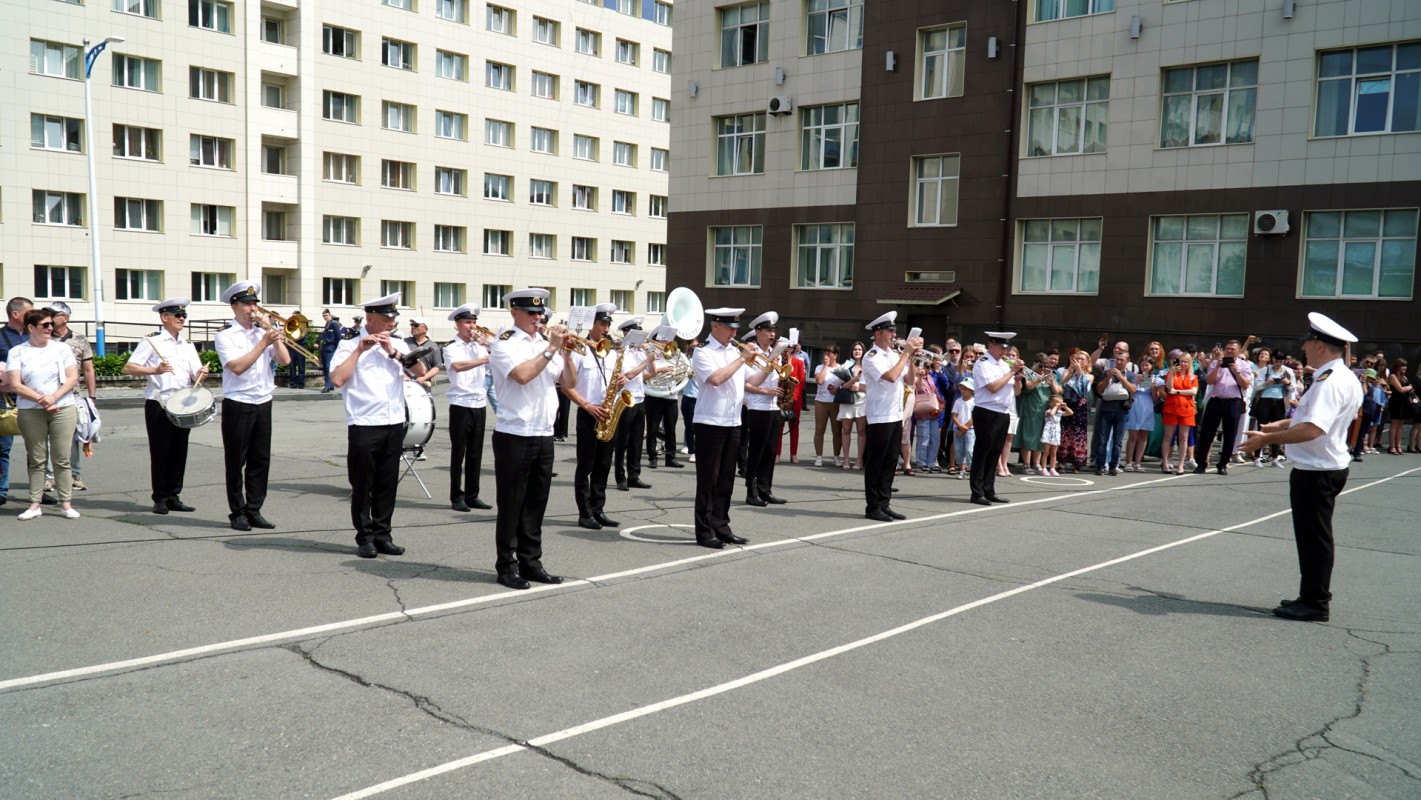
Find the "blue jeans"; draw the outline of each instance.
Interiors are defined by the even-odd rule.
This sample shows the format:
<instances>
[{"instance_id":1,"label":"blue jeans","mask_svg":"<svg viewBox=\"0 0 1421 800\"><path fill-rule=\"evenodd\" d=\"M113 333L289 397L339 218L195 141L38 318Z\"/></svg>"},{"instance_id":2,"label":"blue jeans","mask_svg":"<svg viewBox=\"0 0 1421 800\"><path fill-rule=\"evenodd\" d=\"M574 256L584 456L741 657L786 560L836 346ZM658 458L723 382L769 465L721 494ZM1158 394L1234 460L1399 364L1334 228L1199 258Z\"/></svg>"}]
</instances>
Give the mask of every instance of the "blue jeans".
<instances>
[{"instance_id":1,"label":"blue jeans","mask_svg":"<svg viewBox=\"0 0 1421 800\"><path fill-rule=\"evenodd\" d=\"M331 361L335 352L335 348L322 347L319 352L324 375L324 384L326 389L333 389L334 387L330 377Z\"/></svg>"},{"instance_id":2,"label":"blue jeans","mask_svg":"<svg viewBox=\"0 0 1421 800\"><path fill-rule=\"evenodd\" d=\"M9 486L9 458L12 446L13 436L0 436L0 497L7 497Z\"/></svg>"},{"instance_id":3,"label":"blue jeans","mask_svg":"<svg viewBox=\"0 0 1421 800\"><path fill-rule=\"evenodd\" d=\"M931 417L927 419L914 421L915 435L913 456L915 464L919 469L929 469L937 465L937 457L940 435L940 430L936 417Z\"/></svg>"},{"instance_id":4,"label":"blue jeans","mask_svg":"<svg viewBox=\"0 0 1421 800\"><path fill-rule=\"evenodd\" d=\"M1125 435L1125 425L1129 413L1125 411L1103 411L1097 413L1097 429L1099 435L1095 460L1097 469L1104 470L1118 468Z\"/></svg>"},{"instance_id":5,"label":"blue jeans","mask_svg":"<svg viewBox=\"0 0 1421 800\"><path fill-rule=\"evenodd\" d=\"M969 468L971 464L973 448L975 444L975 429L969 429L965 433L959 432L954 427L953 447L954 445L956 463L961 468Z\"/></svg>"}]
</instances>

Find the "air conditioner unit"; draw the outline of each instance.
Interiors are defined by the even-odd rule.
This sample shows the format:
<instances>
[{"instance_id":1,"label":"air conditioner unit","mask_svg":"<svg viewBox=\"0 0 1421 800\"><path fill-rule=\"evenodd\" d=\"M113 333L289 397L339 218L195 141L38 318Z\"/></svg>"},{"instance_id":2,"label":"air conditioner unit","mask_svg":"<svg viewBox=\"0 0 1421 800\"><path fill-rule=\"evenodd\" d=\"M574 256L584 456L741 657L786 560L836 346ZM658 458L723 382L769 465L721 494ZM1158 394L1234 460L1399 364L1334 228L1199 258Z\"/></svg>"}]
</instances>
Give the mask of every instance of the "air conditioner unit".
<instances>
[{"instance_id":1,"label":"air conditioner unit","mask_svg":"<svg viewBox=\"0 0 1421 800\"><path fill-rule=\"evenodd\" d=\"M1288 210L1255 211L1253 231L1255 235L1285 235L1290 231L1289 214Z\"/></svg>"},{"instance_id":2,"label":"air conditioner unit","mask_svg":"<svg viewBox=\"0 0 1421 800\"><path fill-rule=\"evenodd\" d=\"M776 96L769 99L767 107L768 113L772 115L786 115L791 113L793 106L791 97L787 96Z\"/></svg>"}]
</instances>

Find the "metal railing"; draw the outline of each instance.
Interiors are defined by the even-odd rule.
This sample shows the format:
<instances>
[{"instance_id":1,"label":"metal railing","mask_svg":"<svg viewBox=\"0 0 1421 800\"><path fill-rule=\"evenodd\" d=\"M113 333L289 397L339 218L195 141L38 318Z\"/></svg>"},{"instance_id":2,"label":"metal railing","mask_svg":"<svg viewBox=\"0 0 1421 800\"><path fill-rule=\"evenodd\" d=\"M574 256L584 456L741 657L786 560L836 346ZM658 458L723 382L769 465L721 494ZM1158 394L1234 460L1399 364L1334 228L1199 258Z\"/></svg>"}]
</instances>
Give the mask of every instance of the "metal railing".
<instances>
[{"instance_id":1,"label":"metal railing","mask_svg":"<svg viewBox=\"0 0 1421 800\"><path fill-rule=\"evenodd\" d=\"M104 325L106 336L106 352L113 353L131 352L140 340L158 329L158 324L111 321L106 321ZM230 318L200 320L188 319L183 335L200 350L211 350L217 333L232 323ZM69 327L94 342L96 324L91 320L70 320Z\"/></svg>"}]
</instances>

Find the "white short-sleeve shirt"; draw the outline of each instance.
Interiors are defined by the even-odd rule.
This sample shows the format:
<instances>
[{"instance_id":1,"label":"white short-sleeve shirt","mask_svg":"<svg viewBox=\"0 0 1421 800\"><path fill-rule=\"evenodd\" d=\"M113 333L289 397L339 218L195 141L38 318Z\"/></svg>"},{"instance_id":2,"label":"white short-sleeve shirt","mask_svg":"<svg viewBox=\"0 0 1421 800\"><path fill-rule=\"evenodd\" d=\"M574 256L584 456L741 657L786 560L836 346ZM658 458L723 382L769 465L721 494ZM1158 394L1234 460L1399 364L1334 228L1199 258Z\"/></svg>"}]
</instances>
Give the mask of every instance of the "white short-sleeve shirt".
<instances>
[{"instance_id":1,"label":"white short-sleeve shirt","mask_svg":"<svg viewBox=\"0 0 1421 800\"><path fill-rule=\"evenodd\" d=\"M451 405L469 408L484 408L487 403L486 376L487 372L487 364L469 370L453 371L452 364L457 361L475 360L488 357L489 351L475 339L466 342L461 338L457 337L444 347L444 363L448 368L450 384L447 396Z\"/></svg>"},{"instance_id":2,"label":"white short-sleeve shirt","mask_svg":"<svg viewBox=\"0 0 1421 800\"><path fill-rule=\"evenodd\" d=\"M145 388L145 400L165 401L173 392L193 385L202 365L194 345L173 336L164 329L139 341L128 361L142 367L158 367L165 358L172 367L173 372L148 375Z\"/></svg>"},{"instance_id":3,"label":"white short-sleeve shirt","mask_svg":"<svg viewBox=\"0 0 1421 800\"><path fill-rule=\"evenodd\" d=\"M748 409L759 411L773 411L778 410L780 397L747 391L745 395L745 404ZM763 389L773 389L779 387L779 376L777 371L771 370L759 386Z\"/></svg>"},{"instance_id":4,"label":"white short-sleeve shirt","mask_svg":"<svg viewBox=\"0 0 1421 800\"><path fill-rule=\"evenodd\" d=\"M1015 404L1014 381L1007 380L999 390L993 392L988 390L988 384L1010 373L1011 368L1005 359L997 360L988 353L977 359L973 367L974 399L975 407L1009 415L1013 411Z\"/></svg>"},{"instance_id":5,"label":"white short-sleeve shirt","mask_svg":"<svg viewBox=\"0 0 1421 800\"><path fill-rule=\"evenodd\" d=\"M864 356L861 364L867 395L867 423L872 424L899 422L903 419L904 407L904 377L908 371L906 364L895 381L884 380L883 376L897 365L900 353L884 350L875 345Z\"/></svg>"},{"instance_id":6,"label":"white short-sleeve shirt","mask_svg":"<svg viewBox=\"0 0 1421 800\"><path fill-rule=\"evenodd\" d=\"M641 404L645 398L645 386L644 377L647 371L644 370L633 377L627 377L624 388L631 393L633 400L633 405ZM624 357L623 370L624 374L631 371L647 361L648 356L643 350L629 350Z\"/></svg>"},{"instance_id":7,"label":"white short-sleeve shirt","mask_svg":"<svg viewBox=\"0 0 1421 800\"><path fill-rule=\"evenodd\" d=\"M363 325L359 337L341 341L331 359L331 370L335 369L351 358L358 358L352 376L342 388L342 396L346 411L348 425L373 426L402 424L407 420L403 386L405 375L401 361L392 357L380 346L373 347L363 353L359 352L360 338L371 335ZM408 353L410 348L404 341L392 336L390 342L392 349L402 355Z\"/></svg>"},{"instance_id":8,"label":"white short-sleeve shirt","mask_svg":"<svg viewBox=\"0 0 1421 800\"><path fill-rule=\"evenodd\" d=\"M740 352L733 345L720 343L713 337L695 349L691 362L697 386L698 397L695 410L694 423L726 427L739 427L741 423L741 407L745 397L745 381L747 373L745 368L736 371L721 386L711 386L707 381L708 377L733 361L740 360Z\"/></svg>"},{"instance_id":9,"label":"white short-sleeve shirt","mask_svg":"<svg viewBox=\"0 0 1421 800\"><path fill-rule=\"evenodd\" d=\"M1341 359L1334 359L1315 371L1313 383L1302 395L1292 417L1291 426L1309 422L1323 431L1323 435L1307 442L1285 445L1287 458L1296 468L1316 471L1345 469L1352 459L1347 447L1347 434L1362 404L1362 384Z\"/></svg>"},{"instance_id":10,"label":"white short-sleeve shirt","mask_svg":"<svg viewBox=\"0 0 1421 800\"><path fill-rule=\"evenodd\" d=\"M44 395L53 395L65 381L67 367L78 367L72 349L65 343L50 341L46 347L37 347L29 341L15 346L9 352L6 365L6 372L18 371L25 386ZM16 394L17 407L21 409L36 409L40 407L38 403L22 395ZM55 407L73 406L75 402L74 392L66 392L63 397L55 397Z\"/></svg>"},{"instance_id":11,"label":"white short-sleeve shirt","mask_svg":"<svg viewBox=\"0 0 1421 800\"><path fill-rule=\"evenodd\" d=\"M231 325L218 333L215 338L215 346L224 369L222 376L223 399L259 405L270 402L275 388L273 365L274 346L267 346L255 361L246 371L239 375L225 368L229 361L240 358L248 354L265 335L265 331L254 324L247 330L234 320Z\"/></svg>"},{"instance_id":12,"label":"white short-sleeve shirt","mask_svg":"<svg viewBox=\"0 0 1421 800\"><path fill-rule=\"evenodd\" d=\"M508 377L513 369L535 357L543 360L542 354L552 348L550 343L540 335L534 336L516 327L501 334L493 345L490 365L497 401L496 431L513 435L535 437L552 436L557 409L557 384L564 366L564 355L556 352L541 372L526 384L520 384Z\"/></svg>"}]
</instances>

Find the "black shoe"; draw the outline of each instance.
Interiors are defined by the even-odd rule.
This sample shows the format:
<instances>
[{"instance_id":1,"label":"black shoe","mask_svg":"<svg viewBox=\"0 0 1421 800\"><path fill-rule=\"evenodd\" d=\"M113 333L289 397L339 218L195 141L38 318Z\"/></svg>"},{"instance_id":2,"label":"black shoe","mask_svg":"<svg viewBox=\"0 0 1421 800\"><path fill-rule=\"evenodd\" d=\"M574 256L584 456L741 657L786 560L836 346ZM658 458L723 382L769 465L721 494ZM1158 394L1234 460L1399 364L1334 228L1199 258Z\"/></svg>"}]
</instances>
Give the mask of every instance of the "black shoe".
<instances>
[{"instance_id":1,"label":"black shoe","mask_svg":"<svg viewBox=\"0 0 1421 800\"><path fill-rule=\"evenodd\" d=\"M783 505L788 502L769 493L767 493L762 496L764 500L770 504L777 505Z\"/></svg>"},{"instance_id":2,"label":"black shoe","mask_svg":"<svg viewBox=\"0 0 1421 800\"><path fill-rule=\"evenodd\" d=\"M0 496L0 506L1 506L5 505L8 501L8 497L6 496Z\"/></svg>"},{"instance_id":3,"label":"black shoe","mask_svg":"<svg viewBox=\"0 0 1421 800\"><path fill-rule=\"evenodd\" d=\"M669 459L665 461L665 466L669 468L684 468L684 464L674 459Z\"/></svg>"},{"instance_id":4,"label":"black shoe","mask_svg":"<svg viewBox=\"0 0 1421 800\"><path fill-rule=\"evenodd\" d=\"M258 513L248 512L246 516L252 527L260 529L273 529L277 526L267 520Z\"/></svg>"},{"instance_id":5,"label":"black shoe","mask_svg":"<svg viewBox=\"0 0 1421 800\"><path fill-rule=\"evenodd\" d=\"M230 527L235 530L240 531L249 531L253 528L245 515L235 515L230 518Z\"/></svg>"},{"instance_id":6,"label":"black shoe","mask_svg":"<svg viewBox=\"0 0 1421 800\"><path fill-rule=\"evenodd\" d=\"M592 517L583 516L578 518L578 525L584 529L593 530L601 530L602 526Z\"/></svg>"},{"instance_id":7,"label":"black shoe","mask_svg":"<svg viewBox=\"0 0 1421 800\"><path fill-rule=\"evenodd\" d=\"M1110 467L1107 473L1111 477L1118 476L1118 471L1116 467Z\"/></svg>"},{"instance_id":8,"label":"black shoe","mask_svg":"<svg viewBox=\"0 0 1421 800\"><path fill-rule=\"evenodd\" d=\"M566 436L555 436L554 439L555 442L566 442L567 438Z\"/></svg>"},{"instance_id":9,"label":"black shoe","mask_svg":"<svg viewBox=\"0 0 1421 800\"><path fill-rule=\"evenodd\" d=\"M616 489L620 491L629 491L628 484L624 481L618 481L616 485Z\"/></svg>"},{"instance_id":10,"label":"black shoe","mask_svg":"<svg viewBox=\"0 0 1421 800\"><path fill-rule=\"evenodd\" d=\"M356 553L359 557L369 559L377 557L378 551L373 543L365 543L359 545Z\"/></svg>"},{"instance_id":11,"label":"black shoe","mask_svg":"<svg viewBox=\"0 0 1421 800\"><path fill-rule=\"evenodd\" d=\"M649 489L653 487L637 478L628 481L628 487L639 489Z\"/></svg>"},{"instance_id":12,"label":"black shoe","mask_svg":"<svg viewBox=\"0 0 1421 800\"><path fill-rule=\"evenodd\" d=\"M883 511L878 509L876 509L866 512L865 517L868 519L881 522L888 522L893 520L893 518Z\"/></svg>"},{"instance_id":13,"label":"black shoe","mask_svg":"<svg viewBox=\"0 0 1421 800\"><path fill-rule=\"evenodd\" d=\"M1218 475L1223 476L1228 476L1228 465L1220 465L1217 470Z\"/></svg>"},{"instance_id":14,"label":"black shoe","mask_svg":"<svg viewBox=\"0 0 1421 800\"><path fill-rule=\"evenodd\" d=\"M597 523L603 527L612 528L620 528L620 523L610 518L600 510L593 512L592 517Z\"/></svg>"},{"instance_id":15,"label":"black shoe","mask_svg":"<svg viewBox=\"0 0 1421 800\"><path fill-rule=\"evenodd\" d=\"M991 503L999 503L1004 504L1010 502L1010 501L994 494L987 494L986 499Z\"/></svg>"},{"instance_id":16,"label":"black shoe","mask_svg":"<svg viewBox=\"0 0 1421 800\"><path fill-rule=\"evenodd\" d=\"M725 543L716 537L716 539L704 540L697 539L697 545L707 548L719 550L725 548Z\"/></svg>"},{"instance_id":17,"label":"black shoe","mask_svg":"<svg viewBox=\"0 0 1421 800\"><path fill-rule=\"evenodd\" d=\"M474 509L481 510L489 510L493 508L493 506L477 497L467 502L468 505Z\"/></svg>"},{"instance_id":18,"label":"black shoe","mask_svg":"<svg viewBox=\"0 0 1421 800\"><path fill-rule=\"evenodd\" d=\"M167 508L173 511L187 513L197 511L194 507L186 505L176 498L173 498L166 501Z\"/></svg>"},{"instance_id":19,"label":"black shoe","mask_svg":"<svg viewBox=\"0 0 1421 800\"><path fill-rule=\"evenodd\" d=\"M556 472L552 472L550 476L554 478L559 476L559 473Z\"/></svg>"},{"instance_id":20,"label":"black shoe","mask_svg":"<svg viewBox=\"0 0 1421 800\"><path fill-rule=\"evenodd\" d=\"M1103 476L1106 472L1100 468L1096 468L1093 473L1098 476Z\"/></svg>"},{"instance_id":21,"label":"black shoe","mask_svg":"<svg viewBox=\"0 0 1421 800\"><path fill-rule=\"evenodd\" d=\"M1206 472L1206 468L1202 463L1192 470L1192 474L1203 474Z\"/></svg>"},{"instance_id":22,"label":"black shoe","mask_svg":"<svg viewBox=\"0 0 1421 800\"><path fill-rule=\"evenodd\" d=\"M155 502L152 508L152 513L163 515L169 514L169 509L166 502L162 501Z\"/></svg>"},{"instance_id":23,"label":"black shoe","mask_svg":"<svg viewBox=\"0 0 1421 800\"><path fill-rule=\"evenodd\" d=\"M1300 598L1298 599L1285 599L1280 601L1278 605L1280 607L1288 607L1297 604L1301 602Z\"/></svg>"},{"instance_id":24,"label":"black shoe","mask_svg":"<svg viewBox=\"0 0 1421 800\"><path fill-rule=\"evenodd\" d=\"M332 387L325 387L322 389L322 393L330 393L334 390L333 389Z\"/></svg>"},{"instance_id":25,"label":"black shoe","mask_svg":"<svg viewBox=\"0 0 1421 800\"><path fill-rule=\"evenodd\" d=\"M499 573L497 577L497 582L502 585L511 589L520 590L525 590L530 588L530 584L516 572L510 572L508 573Z\"/></svg>"},{"instance_id":26,"label":"black shoe","mask_svg":"<svg viewBox=\"0 0 1421 800\"><path fill-rule=\"evenodd\" d=\"M376 541L374 544L375 549L381 554L392 556L398 556L403 555L407 550L403 547L390 542Z\"/></svg>"},{"instance_id":27,"label":"black shoe","mask_svg":"<svg viewBox=\"0 0 1421 800\"><path fill-rule=\"evenodd\" d=\"M1328 610L1318 608L1299 601L1296 601L1288 605L1275 608L1271 611L1275 616L1285 619L1300 621L1314 621L1325 622L1329 620L1329 614Z\"/></svg>"},{"instance_id":28,"label":"black shoe","mask_svg":"<svg viewBox=\"0 0 1421 800\"><path fill-rule=\"evenodd\" d=\"M520 575L527 581L532 581L547 584L555 585L563 583L564 579L561 577L549 574L545 569L540 566L524 566L520 567Z\"/></svg>"},{"instance_id":29,"label":"black shoe","mask_svg":"<svg viewBox=\"0 0 1421 800\"><path fill-rule=\"evenodd\" d=\"M471 510L468 504L461 499L452 501L451 506L453 510L461 512L468 512Z\"/></svg>"},{"instance_id":30,"label":"black shoe","mask_svg":"<svg viewBox=\"0 0 1421 800\"><path fill-rule=\"evenodd\" d=\"M907 516L895 511L890 507L883 510L885 514L894 520L906 520Z\"/></svg>"},{"instance_id":31,"label":"black shoe","mask_svg":"<svg viewBox=\"0 0 1421 800\"><path fill-rule=\"evenodd\" d=\"M57 499L52 495L46 492L42 494L41 505L58 505Z\"/></svg>"},{"instance_id":32,"label":"black shoe","mask_svg":"<svg viewBox=\"0 0 1421 800\"><path fill-rule=\"evenodd\" d=\"M652 469L656 469L659 466L657 461L654 457L650 459L648 466Z\"/></svg>"},{"instance_id":33,"label":"black shoe","mask_svg":"<svg viewBox=\"0 0 1421 800\"><path fill-rule=\"evenodd\" d=\"M731 533L727 533L725 534L717 534L717 539L726 544L733 544L740 545L747 544L749 540Z\"/></svg>"},{"instance_id":34,"label":"black shoe","mask_svg":"<svg viewBox=\"0 0 1421 800\"><path fill-rule=\"evenodd\" d=\"M768 506L768 502L762 498L748 495L745 501L747 505L758 507L764 507Z\"/></svg>"},{"instance_id":35,"label":"black shoe","mask_svg":"<svg viewBox=\"0 0 1421 800\"><path fill-rule=\"evenodd\" d=\"M971 503L984 506L990 506L991 504L987 498L983 497L974 497L970 499Z\"/></svg>"},{"instance_id":36,"label":"black shoe","mask_svg":"<svg viewBox=\"0 0 1421 800\"><path fill-rule=\"evenodd\" d=\"M736 476L740 478L744 478L745 476L744 470L738 468L736 472Z\"/></svg>"}]
</instances>

